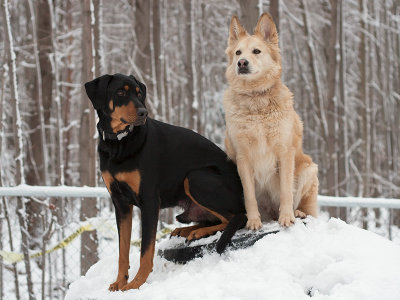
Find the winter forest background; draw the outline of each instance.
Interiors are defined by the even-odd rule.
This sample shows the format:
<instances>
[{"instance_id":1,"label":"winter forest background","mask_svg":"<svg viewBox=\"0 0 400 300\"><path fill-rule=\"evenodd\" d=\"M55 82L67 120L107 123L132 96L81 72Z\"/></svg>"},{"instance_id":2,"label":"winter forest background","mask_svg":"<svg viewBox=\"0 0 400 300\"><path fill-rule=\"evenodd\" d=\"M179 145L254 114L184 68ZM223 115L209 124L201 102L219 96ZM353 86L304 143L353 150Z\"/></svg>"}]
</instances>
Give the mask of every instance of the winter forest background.
<instances>
[{"instance_id":1,"label":"winter forest background","mask_svg":"<svg viewBox=\"0 0 400 300\"><path fill-rule=\"evenodd\" d=\"M224 129L224 113L222 107L222 94L226 86L224 74L226 66L225 50L227 43L229 22L232 15L238 15L245 28L251 33L261 12L269 11L277 23L283 64L283 80L294 94L295 107L304 122L304 149L319 166L320 195L400 198L400 0L394 0L176 0L25 0L13 1L1 0L0 35L0 186L13 186L23 183L34 185L103 186L97 167L95 115L83 88L83 83L105 73L133 74L147 85L147 106L151 116L163 121L195 130L223 147ZM11 251L45 250L50 240L60 241L68 234L68 225L100 216L112 216L110 200L106 199L40 198L3 198L0 204L0 249ZM68 254L63 248L61 260L38 258L31 266L27 263L4 264L1 257L0 280L0 300L10 288L18 299L27 288L30 297L62 297L68 282ZM364 228L381 226L389 216L380 209L363 209L329 208L328 214L350 221L356 218ZM82 233L80 253L74 256L82 274L98 259L97 247L100 238L95 230ZM161 213L162 221L173 222L174 210L167 210ZM400 213L394 209L391 217L394 225L400 226ZM8 279L15 283L5 289L4 281ZM52 273L60 272L47 287ZM30 275L30 267L40 275ZM18 292L19 281L24 283Z\"/></svg>"}]
</instances>

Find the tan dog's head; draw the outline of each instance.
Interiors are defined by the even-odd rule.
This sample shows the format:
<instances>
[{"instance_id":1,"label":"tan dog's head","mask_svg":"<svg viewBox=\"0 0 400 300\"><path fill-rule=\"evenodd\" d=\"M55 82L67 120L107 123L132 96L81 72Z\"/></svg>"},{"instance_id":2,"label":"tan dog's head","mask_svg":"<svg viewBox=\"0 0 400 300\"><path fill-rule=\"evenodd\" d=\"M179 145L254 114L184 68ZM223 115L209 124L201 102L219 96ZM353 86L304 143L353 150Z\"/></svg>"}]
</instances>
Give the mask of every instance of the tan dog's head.
<instances>
[{"instance_id":1,"label":"tan dog's head","mask_svg":"<svg viewBox=\"0 0 400 300\"><path fill-rule=\"evenodd\" d=\"M240 23L237 17L233 16L231 20L228 44L226 51L229 61L226 76L231 88L241 92L262 92L268 89L278 80L280 80L281 72L281 57L278 42L279 42L276 27L271 17L267 12L260 16L253 35L249 35Z\"/></svg>"}]
</instances>

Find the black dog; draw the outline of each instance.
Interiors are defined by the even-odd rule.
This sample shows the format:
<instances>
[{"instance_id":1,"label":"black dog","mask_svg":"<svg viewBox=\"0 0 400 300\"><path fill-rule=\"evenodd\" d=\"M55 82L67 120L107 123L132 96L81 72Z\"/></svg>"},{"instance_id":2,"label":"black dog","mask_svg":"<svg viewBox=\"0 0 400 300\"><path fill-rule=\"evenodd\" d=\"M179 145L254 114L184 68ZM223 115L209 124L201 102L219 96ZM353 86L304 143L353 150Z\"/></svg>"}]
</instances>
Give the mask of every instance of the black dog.
<instances>
[{"instance_id":1,"label":"black dog","mask_svg":"<svg viewBox=\"0 0 400 300\"><path fill-rule=\"evenodd\" d=\"M159 209L178 205L184 208L184 212L176 218L182 223L197 222L195 226L175 229L172 235L185 236L188 241L204 237L225 229L230 224L219 241L218 252L222 252L236 230L245 225L246 221L242 187L235 165L227 159L226 154L210 141L188 129L170 125L148 118L145 105L146 87L132 76L117 74L102 76L85 84L86 91L99 117L98 129L100 136L98 148L102 176L114 203L119 236L119 269L117 279L110 287L110 291L140 288L152 270ZM142 237L140 267L134 279L128 283L129 253L133 204L141 209L142 227Z\"/></svg>"}]
</instances>

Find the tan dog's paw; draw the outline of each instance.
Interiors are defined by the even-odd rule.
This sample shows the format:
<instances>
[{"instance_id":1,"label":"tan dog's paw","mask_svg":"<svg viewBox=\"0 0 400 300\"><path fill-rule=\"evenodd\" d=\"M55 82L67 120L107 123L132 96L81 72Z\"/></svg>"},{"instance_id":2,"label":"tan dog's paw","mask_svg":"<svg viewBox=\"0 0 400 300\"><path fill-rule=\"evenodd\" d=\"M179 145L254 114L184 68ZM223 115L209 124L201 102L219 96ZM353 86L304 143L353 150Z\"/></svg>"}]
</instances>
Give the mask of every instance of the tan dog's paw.
<instances>
[{"instance_id":1,"label":"tan dog's paw","mask_svg":"<svg viewBox=\"0 0 400 300\"><path fill-rule=\"evenodd\" d=\"M109 289L109 291L117 291L119 290L127 284L127 282L128 276L124 277L126 278L117 279L114 283L110 284Z\"/></svg>"},{"instance_id":2,"label":"tan dog's paw","mask_svg":"<svg viewBox=\"0 0 400 300\"><path fill-rule=\"evenodd\" d=\"M299 217L303 219L307 217L307 215L303 212L299 210L295 210L295 217Z\"/></svg>"},{"instance_id":3,"label":"tan dog's paw","mask_svg":"<svg viewBox=\"0 0 400 300\"><path fill-rule=\"evenodd\" d=\"M133 280L124 286L123 286L121 290L124 291L130 290L133 289L139 289L139 288L145 281L146 280L141 280L137 278L134 278Z\"/></svg>"},{"instance_id":4,"label":"tan dog's paw","mask_svg":"<svg viewBox=\"0 0 400 300\"><path fill-rule=\"evenodd\" d=\"M257 230L261 228L262 227L262 223L260 217L255 217L257 218L248 218L247 225L246 223L246 228L250 230Z\"/></svg>"},{"instance_id":5,"label":"tan dog's paw","mask_svg":"<svg viewBox=\"0 0 400 300\"><path fill-rule=\"evenodd\" d=\"M286 211L281 211L279 215L279 219L278 221L281 226L289 227L289 226L295 222L295 218L293 210L287 210L289 211L284 210Z\"/></svg>"}]
</instances>

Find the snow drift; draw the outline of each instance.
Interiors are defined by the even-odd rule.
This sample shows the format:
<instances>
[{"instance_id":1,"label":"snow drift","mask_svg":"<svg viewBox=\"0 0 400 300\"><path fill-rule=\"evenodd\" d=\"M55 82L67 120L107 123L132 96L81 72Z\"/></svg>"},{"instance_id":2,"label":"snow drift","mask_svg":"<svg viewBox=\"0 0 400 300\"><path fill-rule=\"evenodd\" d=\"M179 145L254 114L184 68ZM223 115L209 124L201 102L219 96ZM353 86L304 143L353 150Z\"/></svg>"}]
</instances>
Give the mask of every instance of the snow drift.
<instances>
[{"instance_id":1,"label":"snow drift","mask_svg":"<svg viewBox=\"0 0 400 300\"><path fill-rule=\"evenodd\" d=\"M237 300L241 299L296 300L306 299L369 300L377 299L394 300L400 299L400 247L376 234L360 229L333 218L328 221L309 218L306 226L299 220L295 225L276 234L267 236L260 240L251 248L227 252L222 255L212 253L192 261L185 265L178 265L156 256L154 262L154 268L147 281L140 289L126 292L108 292L108 286L115 280L117 273L117 255L103 259L91 267L86 275L72 283L65 299L115 299L188 300L209 300L222 299ZM133 246L131 254L130 280L137 273L140 251ZM158 247L164 248L180 241L172 239L159 242ZM263 229L276 228L276 224L266 224Z\"/></svg>"}]
</instances>

